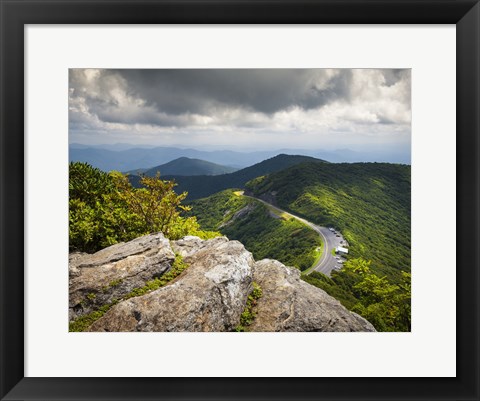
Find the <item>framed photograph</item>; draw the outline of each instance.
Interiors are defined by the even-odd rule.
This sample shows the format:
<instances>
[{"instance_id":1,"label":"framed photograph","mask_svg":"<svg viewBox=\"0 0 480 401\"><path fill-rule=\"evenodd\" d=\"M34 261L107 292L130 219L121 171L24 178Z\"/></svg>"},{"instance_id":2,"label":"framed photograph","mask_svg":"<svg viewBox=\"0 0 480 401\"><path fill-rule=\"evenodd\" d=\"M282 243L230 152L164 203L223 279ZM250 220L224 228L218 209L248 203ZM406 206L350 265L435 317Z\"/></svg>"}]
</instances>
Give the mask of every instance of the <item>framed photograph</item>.
<instances>
[{"instance_id":1,"label":"framed photograph","mask_svg":"<svg viewBox=\"0 0 480 401\"><path fill-rule=\"evenodd\" d=\"M1 264L1 399L194 399L304 399L479 400L478 341L479 282L478 239L480 6L477 1L272 2L66 1L1 2Z\"/></svg>"}]
</instances>

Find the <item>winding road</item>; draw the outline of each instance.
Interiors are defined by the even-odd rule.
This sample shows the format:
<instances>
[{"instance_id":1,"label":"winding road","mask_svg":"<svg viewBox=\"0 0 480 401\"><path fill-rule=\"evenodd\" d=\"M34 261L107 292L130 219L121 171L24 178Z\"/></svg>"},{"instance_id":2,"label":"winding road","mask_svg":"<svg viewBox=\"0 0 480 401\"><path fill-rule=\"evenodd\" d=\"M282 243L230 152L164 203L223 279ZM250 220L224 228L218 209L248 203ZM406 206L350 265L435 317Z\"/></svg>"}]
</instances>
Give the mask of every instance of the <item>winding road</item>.
<instances>
[{"instance_id":1,"label":"winding road","mask_svg":"<svg viewBox=\"0 0 480 401\"><path fill-rule=\"evenodd\" d=\"M322 254L321 256L314 266L308 269L308 274L313 271L317 271L329 276L332 270L334 270L335 266L339 266L338 260L336 258L332 253L332 249L342 245L343 238L339 233L334 233L325 227L316 225L313 223L305 219L288 212L273 205L261 199L249 195L245 195L242 191L241 195L256 200L265 204L269 208L280 214L284 214L301 222L312 229L319 234L324 245Z\"/></svg>"}]
</instances>

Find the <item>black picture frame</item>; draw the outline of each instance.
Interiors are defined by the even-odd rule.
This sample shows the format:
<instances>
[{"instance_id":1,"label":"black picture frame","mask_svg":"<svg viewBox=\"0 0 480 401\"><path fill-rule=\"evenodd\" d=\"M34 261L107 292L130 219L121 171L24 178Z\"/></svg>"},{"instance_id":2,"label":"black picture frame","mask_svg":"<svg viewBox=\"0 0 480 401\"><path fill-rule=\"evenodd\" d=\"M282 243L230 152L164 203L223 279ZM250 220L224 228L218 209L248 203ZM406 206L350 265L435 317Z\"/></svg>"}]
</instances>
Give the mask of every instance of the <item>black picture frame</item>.
<instances>
[{"instance_id":1,"label":"black picture frame","mask_svg":"<svg viewBox=\"0 0 480 401\"><path fill-rule=\"evenodd\" d=\"M1 28L1 44L0 227L0 269L1 277L0 356L1 360L0 395L3 400L310 400L479 400L479 142L480 6L477 0L406 0L402 1L368 0L233 0L168 0L111 0L0 0ZM457 376L453 378L136 378L24 378L24 222L24 25L29 24L153 24L185 23L194 24L404 24L456 24L457 58L457 152L456 167L457 189Z\"/></svg>"}]
</instances>

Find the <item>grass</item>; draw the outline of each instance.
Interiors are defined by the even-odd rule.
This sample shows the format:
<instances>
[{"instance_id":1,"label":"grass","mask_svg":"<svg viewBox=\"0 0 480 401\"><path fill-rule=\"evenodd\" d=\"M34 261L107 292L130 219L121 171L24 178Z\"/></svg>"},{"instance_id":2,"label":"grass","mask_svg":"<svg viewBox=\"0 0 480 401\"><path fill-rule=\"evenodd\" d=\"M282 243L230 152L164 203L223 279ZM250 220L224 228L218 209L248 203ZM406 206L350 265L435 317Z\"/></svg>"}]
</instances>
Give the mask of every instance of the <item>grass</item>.
<instances>
[{"instance_id":1,"label":"grass","mask_svg":"<svg viewBox=\"0 0 480 401\"><path fill-rule=\"evenodd\" d=\"M281 218L286 221L290 220L290 219L294 218L292 215L286 212L282 211L275 207L269 204L263 203L267 208L270 211L277 216ZM255 199L253 198L249 197L252 199ZM256 200L257 202L259 201L257 200Z\"/></svg>"},{"instance_id":2,"label":"grass","mask_svg":"<svg viewBox=\"0 0 480 401\"><path fill-rule=\"evenodd\" d=\"M280 218L281 218L286 221L288 221L291 217L290 215L284 212L283 212L272 206L268 205L265 204L268 210Z\"/></svg>"},{"instance_id":3,"label":"grass","mask_svg":"<svg viewBox=\"0 0 480 401\"><path fill-rule=\"evenodd\" d=\"M323 243L322 245L316 248L315 247L314 253L315 257L314 261L310 267L304 271L303 270L302 275L307 275L311 273L316 265L320 259L323 253Z\"/></svg>"}]
</instances>

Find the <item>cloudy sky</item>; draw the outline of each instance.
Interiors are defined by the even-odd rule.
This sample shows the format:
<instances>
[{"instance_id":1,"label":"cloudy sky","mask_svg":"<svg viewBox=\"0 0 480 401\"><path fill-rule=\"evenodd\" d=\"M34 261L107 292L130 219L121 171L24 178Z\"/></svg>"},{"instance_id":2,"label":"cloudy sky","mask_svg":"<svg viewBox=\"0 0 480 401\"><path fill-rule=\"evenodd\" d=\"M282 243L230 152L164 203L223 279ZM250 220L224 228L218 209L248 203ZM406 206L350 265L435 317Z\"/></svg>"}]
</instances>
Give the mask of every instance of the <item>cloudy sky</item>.
<instances>
[{"instance_id":1,"label":"cloudy sky","mask_svg":"<svg viewBox=\"0 0 480 401\"><path fill-rule=\"evenodd\" d=\"M411 70L375 69L313 69L143 70L70 69L69 78L69 143L96 144L128 143L161 146L170 145L206 149L267 150L283 148L324 149L409 146L411 133Z\"/></svg>"}]
</instances>

